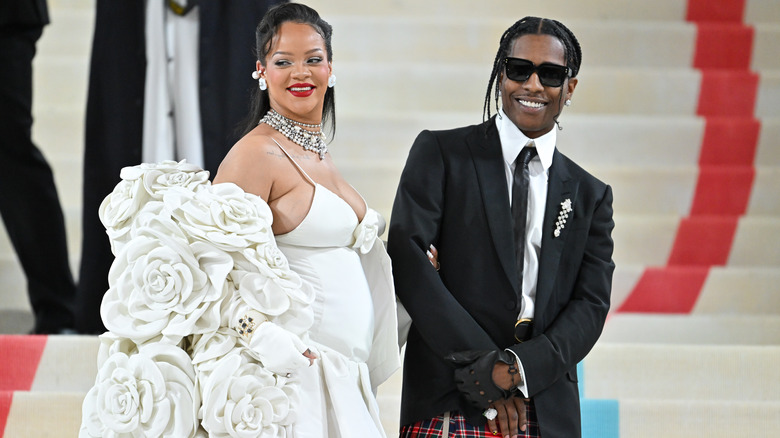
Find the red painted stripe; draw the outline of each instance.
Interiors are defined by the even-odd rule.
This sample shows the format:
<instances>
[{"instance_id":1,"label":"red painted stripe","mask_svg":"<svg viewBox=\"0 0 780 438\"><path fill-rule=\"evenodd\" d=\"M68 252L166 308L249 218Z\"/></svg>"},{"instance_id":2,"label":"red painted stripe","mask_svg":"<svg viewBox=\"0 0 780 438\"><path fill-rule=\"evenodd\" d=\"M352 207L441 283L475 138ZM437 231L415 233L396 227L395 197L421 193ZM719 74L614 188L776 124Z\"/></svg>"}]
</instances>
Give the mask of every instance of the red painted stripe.
<instances>
[{"instance_id":1,"label":"red painted stripe","mask_svg":"<svg viewBox=\"0 0 780 438\"><path fill-rule=\"evenodd\" d=\"M623 312L646 312L689 313L697 300L711 267L727 263L739 218L746 211L755 175L753 166L759 135L760 123L753 117L758 87L758 75L749 71L754 37L753 29L742 23L745 6L745 0L688 0L687 20L697 23L697 38L693 66L701 70L701 83L697 114L706 118L706 123L699 160L699 174L689 217L681 220L667 266L655 268L647 268L629 296L617 311Z\"/></svg>"},{"instance_id":2,"label":"red painted stripe","mask_svg":"<svg viewBox=\"0 0 780 438\"><path fill-rule=\"evenodd\" d=\"M9 391L0 391L0 437L4 436L5 428L13 397L13 392Z\"/></svg>"},{"instance_id":3,"label":"red painted stripe","mask_svg":"<svg viewBox=\"0 0 780 438\"><path fill-rule=\"evenodd\" d=\"M0 335L0 357L4 358L0 362L0 391L13 391L17 390L26 391L30 390L37 371L40 360L47 341L47 336Z\"/></svg>"},{"instance_id":4,"label":"red painted stripe","mask_svg":"<svg viewBox=\"0 0 780 438\"><path fill-rule=\"evenodd\" d=\"M619 312L661 313L690 313L694 306L709 272L709 267L663 267L646 269L631 294L618 309Z\"/></svg>"},{"instance_id":5,"label":"red painted stripe","mask_svg":"<svg viewBox=\"0 0 780 438\"><path fill-rule=\"evenodd\" d=\"M698 178L695 195L691 209L691 216L695 217L699 215L725 215L732 217L744 214L747 209L755 175L755 169L751 166L701 166Z\"/></svg>"},{"instance_id":6,"label":"red painted stripe","mask_svg":"<svg viewBox=\"0 0 780 438\"><path fill-rule=\"evenodd\" d=\"M47 341L47 336L0 335L0 385L0 431L4 432L13 398L13 390L30 391Z\"/></svg>"},{"instance_id":7,"label":"red painted stripe","mask_svg":"<svg viewBox=\"0 0 780 438\"><path fill-rule=\"evenodd\" d=\"M753 118L742 118L710 116L706 118L705 130L699 158L699 165L720 165L743 166L753 166L760 132L760 122Z\"/></svg>"},{"instance_id":8,"label":"red painted stripe","mask_svg":"<svg viewBox=\"0 0 780 438\"><path fill-rule=\"evenodd\" d=\"M707 117L716 116L726 116L753 119L759 79L758 74L745 70L726 70L716 69L701 71L701 83L697 114Z\"/></svg>"},{"instance_id":9,"label":"red painted stripe","mask_svg":"<svg viewBox=\"0 0 780 438\"><path fill-rule=\"evenodd\" d=\"M741 24L727 23L701 23L697 24L697 36L695 54L693 66L700 69L740 69L744 70L749 68L752 55L753 38L754 34L752 27Z\"/></svg>"},{"instance_id":10,"label":"red painted stripe","mask_svg":"<svg viewBox=\"0 0 780 438\"><path fill-rule=\"evenodd\" d=\"M688 266L700 266L723 265L727 264L731 246L739 218L732 216L693 216L680 221L674 246L668 262L669 267Z\"/></svg>"},{"instance_id":11,"label":"red painted stripe","mask_svg":"<svg viewBox=\"0 0 780 438\"><path fill-rule=\"evenodd\" d=\"M688 4L686 18L687 21L696 22L735 22L739 23L743 21L743 16L745 8L745 0L688 0Z\"/></svg>"}]
</instances>

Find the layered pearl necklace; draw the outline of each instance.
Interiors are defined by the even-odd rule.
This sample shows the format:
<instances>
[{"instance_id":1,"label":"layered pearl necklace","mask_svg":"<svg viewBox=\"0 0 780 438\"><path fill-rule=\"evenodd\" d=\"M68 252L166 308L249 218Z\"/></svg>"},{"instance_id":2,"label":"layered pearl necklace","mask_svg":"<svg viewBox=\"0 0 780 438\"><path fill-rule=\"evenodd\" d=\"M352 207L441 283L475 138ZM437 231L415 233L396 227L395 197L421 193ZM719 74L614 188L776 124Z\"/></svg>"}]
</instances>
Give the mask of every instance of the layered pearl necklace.
<instances>
[{"instance_id":1,"label":"layered pearl necklace","mask_svg":"<svg viewBox=\"0 0 780 438\"><path fill-rule=\"evenodd\" d=\"M260 120L258 124L265 123L279 132L293 142L299 145L306 151L313 151L319 154L320 159L324 159L324 157L327 152L326 137L322 131L322 123L318 124L306 124L286 117L280 114L271 108L266 115ZM317 129L317 131L311 131L302 128Z\"/></svg>"}]
</instances>

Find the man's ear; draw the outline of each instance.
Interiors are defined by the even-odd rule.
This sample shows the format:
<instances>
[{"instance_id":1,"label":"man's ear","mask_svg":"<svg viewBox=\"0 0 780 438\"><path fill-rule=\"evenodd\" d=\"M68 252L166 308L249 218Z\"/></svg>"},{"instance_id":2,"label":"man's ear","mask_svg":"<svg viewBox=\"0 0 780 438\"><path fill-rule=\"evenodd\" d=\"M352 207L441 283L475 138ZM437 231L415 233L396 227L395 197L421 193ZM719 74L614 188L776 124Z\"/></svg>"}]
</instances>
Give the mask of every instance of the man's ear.
<instances>
[{"instance_id":1,"label":"man's ear","mask_svg":"<svg viewBox=\"0 0 780 438\"><path fill-rule=\"evenodd\" d=\"M570 78L568 81L566 97L566 99L571 99L572 96L578 82L578 80L575 76L575 78Z\"/></svg>"}]
</instances>

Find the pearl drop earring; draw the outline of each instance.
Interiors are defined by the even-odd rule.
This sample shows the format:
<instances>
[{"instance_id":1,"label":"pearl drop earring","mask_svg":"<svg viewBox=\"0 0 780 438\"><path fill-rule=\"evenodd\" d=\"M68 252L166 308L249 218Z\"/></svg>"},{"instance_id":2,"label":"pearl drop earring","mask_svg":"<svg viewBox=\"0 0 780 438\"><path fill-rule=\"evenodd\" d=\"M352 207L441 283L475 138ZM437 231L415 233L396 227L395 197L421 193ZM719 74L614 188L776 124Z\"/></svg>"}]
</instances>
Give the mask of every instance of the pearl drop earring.
<instances>
[{"instance_id":1,"label":"pearl drop earring","mask_svg":"<svg viewBox=\"0 0 780 438\"><path fill-rule=\"evenodd\" d=\"M264 91L267 90L267 83L265 79L265 78L260 77L261 72L257 71L253 71L252 74L252 78L259 81L258 82L259 88Z\"/></svg>"},{"instance_id":2,"label":"pearl drop earring","mask_svg":"<svg viewBox=\"0 0 780 438\"><path fill-rule=\"evenodd\" d=\"M572 102L571 99L567 99L564 104L566 105L564 106L570 106Z\"/></svg>"}]
</instances>

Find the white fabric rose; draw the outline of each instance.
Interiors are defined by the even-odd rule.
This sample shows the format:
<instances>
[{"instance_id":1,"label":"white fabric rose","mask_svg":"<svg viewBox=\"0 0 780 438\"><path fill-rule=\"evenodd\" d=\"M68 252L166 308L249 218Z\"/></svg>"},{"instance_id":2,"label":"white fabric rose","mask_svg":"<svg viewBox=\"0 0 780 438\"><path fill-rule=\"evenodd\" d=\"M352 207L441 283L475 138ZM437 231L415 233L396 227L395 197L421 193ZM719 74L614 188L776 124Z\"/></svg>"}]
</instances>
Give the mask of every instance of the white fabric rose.
<instances>
[{"instance_id":1,"label":"white fabric rose","mask_svg":"<svg viewBox=\"0 0 780 438\"><path fill-rule=\"evenodd\" d=\"M187 354L178 347L161 344L154 344L143 348L136 354L130 356L121 352L116 352L108 358L98 372L95 385L88 393L83 403L80 438L105 437L173 437L178 438L195 436L199 427L197 414L201 399L196 386L195 371Z\"/></svg>"},{"instance_id":2,"label":"white fabric rose","mask_svg":"<svg viewBox=\"0 0 780 438\"><path fill-rule=\"evenodd\" d=\"M130 181L122 180L102 202L98 212L99 218L106 229L111 245L113 254L116 255L131 238L130 233L135 216L144 208L150 212L155 212L162 209L162 202L151 202L151 198L144 188L140 180Z\"/></svg>"},{"instance_id":3,"label":"white fabric rose","mask_svg":"<svg viewBox=\"0 0 780 438\"><path fill-rule=\"evenodd\" d=\"M208 172L201 169L197 166L182 160L181 162L167 161L155 164L144 164L123 168L120 174L122 181L116 185L113 191L102 201L98 212L100 220L105 227L111 243L113 253L116 255L130 238L129 234L134 217L143 209L148 213L156 213L162 210L162 200L165 193L172 187L182 187L194 193L208 183Z\"/></svg>"},{"instance_id":4,"label":"white fabric rose","mask_svg":"<svg viewBox=\"0 0 780 438\"><path fill-rule=\"evenodd\" d=\"M311 304L315 298L313 290L302 283L297 275L292 270L283 277L271 277L259 272L262 263L248 264L244 263L231 273L232 284L235 289L226 310L228 321L232 321L252 310L258 311L266 316L269 320L282 325L288 330L299 335L307 331L313 323L314 319Z\"/></svg>"},{"instance_id":5,"label":"white fabric rose","mask_svg":"<svg viewBox=\"0 0 780 438\"><path fill-rule=\"evenodd\" d=\"M190 243L172 220L162 217L150 221L118 254L109 272L109 291L105 294L101 307L101 316L106 327L114 333L141 344L162 334L162 341L177 345L186 335L215 331L220 325L220 304L228 292L227 275L233 267L233 259L227 254L203 242Z\"/></svg>"},{"instance_id":6,"label":"white fabric rose","mask_svg":"<svg viewBox=\"0 0 780 438\"><path fill-rule=\"evenodd\" d=\"M185 159L179 162L169 160L156 163L145 163L135 166L126 167L121 170L120 177L127 181L140 181L143 187L150 197L161 201L167 190L173 187L181 187L193 191L199 191L201 185L207 185L209 172L202 169L198 165L187 163Z\"/></svg>"},{"instance_id":7,"label":"white fabric rose","mask_svg":"<svg viewBox=\"0 0 780 438\"><path fill-rule=\"evenodd\" d=\"M199 374L199 378L205 374L209 374L217 364L220 359L235 349L239 343L238 336L234 330L226 327L223 327L214 332L201 335L194 335L192 341L191 354L192 362Z\"/></svg>"},{"instance_id":8,"label":"white fabric rose","mask_svg":"<svg viewBox=\"0 0 780 438\"><path fill-rule=\"evenodd\" d=\"M274 238L271 228L272 214L267 204L259 197L246 193L232 182L207 186L185 202L181 202L172 212L175 219L179 221L181 228L193 238L206 241L225 251L240 251L251 246L271 242ZM180 198L175 201L165 201L170 205L180 202ZM177 196L177 192L170 192L169 197Z\"/></svg>"},{"instance_id":9,"label":"white fabric rose","mask_svg":"<svg viewBox=\"0 0 780 438\"><path fill-rule=\"evenodd\" d=\"M266 202L231 183L211 185L207 172L190 163L169 161L123 168L120 182L102 204L99 212L116 257L109 273L109 291L105 294L100 313L109 331L100 337L97 381L85 400L80 437L139 437L143 436L200 437L290 437L294 416L290 407L297 404L299 383L293 373L310 362L303 356L313 320L313 291L305 286L276 245L271 228L273 216ZM378 229L370 213L360 234L356 234L356 247L370 247ZM258 322L251 336L239 337L236 322L247 314Z\"/></svg>"},{"instance_id":10,"label":"white fabric rose","mask_svg":"<svg viewBox=\"0 0 780 438\"><path fill-rule=\"evenodd\" d=\"M385 223L381 215L374 210L369 208L360 224L355 229L353 233L354 243L352 244L352 248L358 250L363 254L367 254L371 249L379 236L384 231Z\"/></svg>"},{"instance_id":11,"label":"white fabric rose","mask_svg":"<svg viewBox=\"0 0 780 438\"><path fill-rule=\"evenodd\" d=\"M263 437L290 437L290 426L295 420L291 407L297 404L298 396L297 389L299 384L284 377L274 375L256 363L237 353L232 353L221 360L202 385L202 395L203 403L200 413L202 425L208 432L210 437L252 438Z\"/></svg>"},{"instance_id":12,"label":"white fabric rose","mask_svg":"<svg viewBox=\"0 0 780 438\"><path fill-rule=\"evenodd\" d=\"M99 336L99 340L100 342L97 359L97 366L99 370L109 358L117 353L122 353L129 356L138 352L138 348L136 344L129 339L117 336L109 331Z\"/></svg>"}]
</instances>

